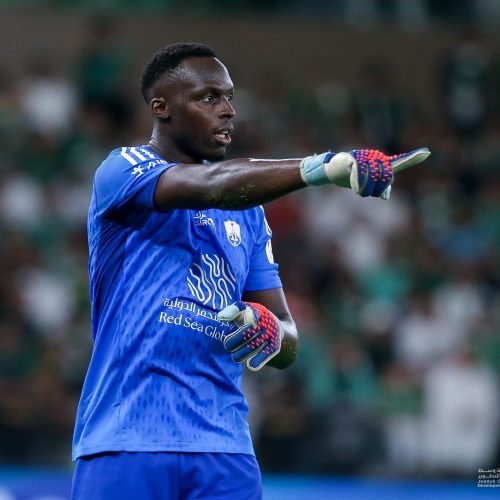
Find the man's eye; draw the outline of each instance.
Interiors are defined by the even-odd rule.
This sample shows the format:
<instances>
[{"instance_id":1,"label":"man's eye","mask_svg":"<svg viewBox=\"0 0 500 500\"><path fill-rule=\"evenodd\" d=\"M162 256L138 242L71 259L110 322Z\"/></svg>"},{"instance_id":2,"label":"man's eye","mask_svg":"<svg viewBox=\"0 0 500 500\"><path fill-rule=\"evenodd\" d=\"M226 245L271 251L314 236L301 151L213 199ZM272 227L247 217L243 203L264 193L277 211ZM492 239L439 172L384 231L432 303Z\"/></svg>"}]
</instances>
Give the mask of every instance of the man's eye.
<instances>
[{"instance_id":1,"label":"man's eye","mask_svg":"<svg viewBox=\"0 0 500 500\"><path fill-rule=\"evenodd\" d=\"M213 102L214 98L215 97L211 95L207 95L202 98L202 102L204 102L208 103Z\"/></svg>"}]
</instances>

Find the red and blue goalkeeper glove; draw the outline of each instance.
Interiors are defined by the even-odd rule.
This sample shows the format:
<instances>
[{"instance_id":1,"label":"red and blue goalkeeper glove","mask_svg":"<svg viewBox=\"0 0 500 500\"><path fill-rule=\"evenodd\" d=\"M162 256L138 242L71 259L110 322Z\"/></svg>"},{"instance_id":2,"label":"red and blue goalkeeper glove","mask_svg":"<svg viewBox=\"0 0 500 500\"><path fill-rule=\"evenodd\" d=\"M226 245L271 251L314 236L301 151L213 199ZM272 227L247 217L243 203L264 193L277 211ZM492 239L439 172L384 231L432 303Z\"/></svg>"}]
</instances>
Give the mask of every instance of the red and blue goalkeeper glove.
<instances>
[{"instance_id":1,"label":"red and blue goalkeeper glove","mask_svg":"<svg viewBox=\"0 0 500 500\"><path fill-rule=\"evenodd\" d=\"M431 154L427 148L420 148L407 153L389 156L377 150L366 149L337 153L329 152L304 158L301 163L301 175L304 182L309 185L321 185L331 183L341 187L350 187L358 195L364 197L368 196L379 197L386 200L390 198L391 187L394 177L394 173L415 165L423 161Z\"/></svg>"},{"instance_id":2,"label":"red and blue goalkeeper glove","mask_svg":"<svg viewBox=\"0 0 500 500\"><path fill-rule=\"evenodd\" d=\"M284 333L281 322L274 314L261 304L238 301L226 307L218 313L218 320L234 323L237 329L225 337L224 344L225 349L229 351L233 360L239 363L245 363L250 370L257 371L279 353L281 348L281 343Z\"/></svg>"}]
</instances>

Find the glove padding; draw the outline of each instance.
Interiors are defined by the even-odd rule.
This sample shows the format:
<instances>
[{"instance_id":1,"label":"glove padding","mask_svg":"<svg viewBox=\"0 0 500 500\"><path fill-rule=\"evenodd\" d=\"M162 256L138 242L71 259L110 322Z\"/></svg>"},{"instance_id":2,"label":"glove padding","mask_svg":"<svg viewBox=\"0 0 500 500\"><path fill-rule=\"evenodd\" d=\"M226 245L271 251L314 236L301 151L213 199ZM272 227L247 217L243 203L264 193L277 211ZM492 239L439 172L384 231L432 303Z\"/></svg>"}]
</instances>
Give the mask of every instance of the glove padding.
<instances>
[{"instance_id":1,"label":"glove padding","mask_svg":"<svg viewBox=\"0 0 500 500\"><path fill-rule=\"evenodd\" d=\"M389 157L377 150L355 150L350 153L353 157L355 161L351 168L350 181L351 187L355 194L364 197L370 196L377 197L387 200L390 198L391 185L394 179L393 169Z\"/></svg>"},{"instance_id":2,"label":"glove padding","mask_svg":"<svg viewBox=\"0 0 500 500\"><path fill-rule=\"evenodd\" d=\"M301 176L305 183L311 185L320 185L332 183L340 187L351 188L356 194L364 197L369 196L380 197L387 200L390 196L391 188L395 173L415 165L425 160L430 154L429 148L420 148L410 152L397 155L388 156L377 150L354 150L349 153L345 152L337 153L330 152L304 158L301 163Z\"/></svg>"},{"instance_id":3,"label":"glove padding","mask_svg":"<svg viewBox=\"0 0 500 500\"><path fill-rule=\"evenodd\" d=\"M233 360L239 363L245 363L250 370L257 371L279 353L281 348L281 343L284 333L282 325L278 318L263 305L255 303L238 301L228 306L219 312L218 317L219 321L233 322L238 328L224 338L224 348L229 351Z\"/></svg>"}]
</instances>

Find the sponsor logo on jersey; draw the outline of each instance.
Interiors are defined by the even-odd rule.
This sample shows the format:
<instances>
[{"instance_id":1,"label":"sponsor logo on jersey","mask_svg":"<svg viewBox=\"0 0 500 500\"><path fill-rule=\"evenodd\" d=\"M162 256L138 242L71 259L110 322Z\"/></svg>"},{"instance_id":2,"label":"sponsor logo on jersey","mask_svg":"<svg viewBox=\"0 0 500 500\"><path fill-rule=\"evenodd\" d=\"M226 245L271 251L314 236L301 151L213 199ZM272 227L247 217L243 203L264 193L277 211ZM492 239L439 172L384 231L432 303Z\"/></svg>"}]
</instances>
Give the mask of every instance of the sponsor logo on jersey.
<instances>
[{"instance_id":1,"label":"sponsor logo on jersey","mask_svg":"<svg viewBox=\"0 0 500 500\"><path fill-rule=\"evenodd\" d=\"M241 232L240 225L235 222L227 219L224 223L225 228L227 237L230 243L235 247L241 244L242 240L241 239Z\"/></svg>"},{"instance_id":2,"label":"sponsor logo on jersey","mask_svg":"<svg viewBox=\"0 0 500 500\"><path fill-rule=\"evenodd\" d=\"M211 228L215 229L215 225L214 220L201 211L198 211L194 216L195 226L199 227L206 226L213 227Z\"/></svg>"}]
</instances>

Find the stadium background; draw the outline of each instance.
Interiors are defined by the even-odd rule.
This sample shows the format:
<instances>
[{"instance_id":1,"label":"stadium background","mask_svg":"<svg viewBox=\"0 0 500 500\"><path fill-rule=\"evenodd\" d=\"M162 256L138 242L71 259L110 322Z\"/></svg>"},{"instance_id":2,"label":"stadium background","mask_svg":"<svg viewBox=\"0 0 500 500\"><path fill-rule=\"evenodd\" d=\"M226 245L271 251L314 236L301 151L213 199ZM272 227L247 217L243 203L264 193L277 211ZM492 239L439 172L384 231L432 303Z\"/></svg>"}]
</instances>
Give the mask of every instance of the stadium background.
<instances>
[{"instance_id":1,"label":"stadium background","mask_svg":"<svg viewBox=\"0 0 500 500\"><path fill-rule=\"evenodd\" d=\"M237 123L230 156L297 157L316 152L374 146L393 153L427 145L434 153L424 165L398 175L391 201L356 199L349 191L331 188L305 190L267 206L268 219L274 232L274 248L289 302L303 338L299 360L287 371L268 370L247 376L245 384L252 409L250 419L269 498L321 497L358 498L416 495L463 498L495 492L477 487L479 467L487 471L500 466L500 249L500 2L496 0L443 1L421 0L286 0L253 1L1 0L0 5L0 443L0 499L67 498L72 426L79 392L91 350L87 285L86 212L94 169L113 147L148 141L149 115L139 96L138 81L143 64L154 50L173 41L200 41L211 45L228 67L236 86Z\"/></svg>"}]
</instances>

